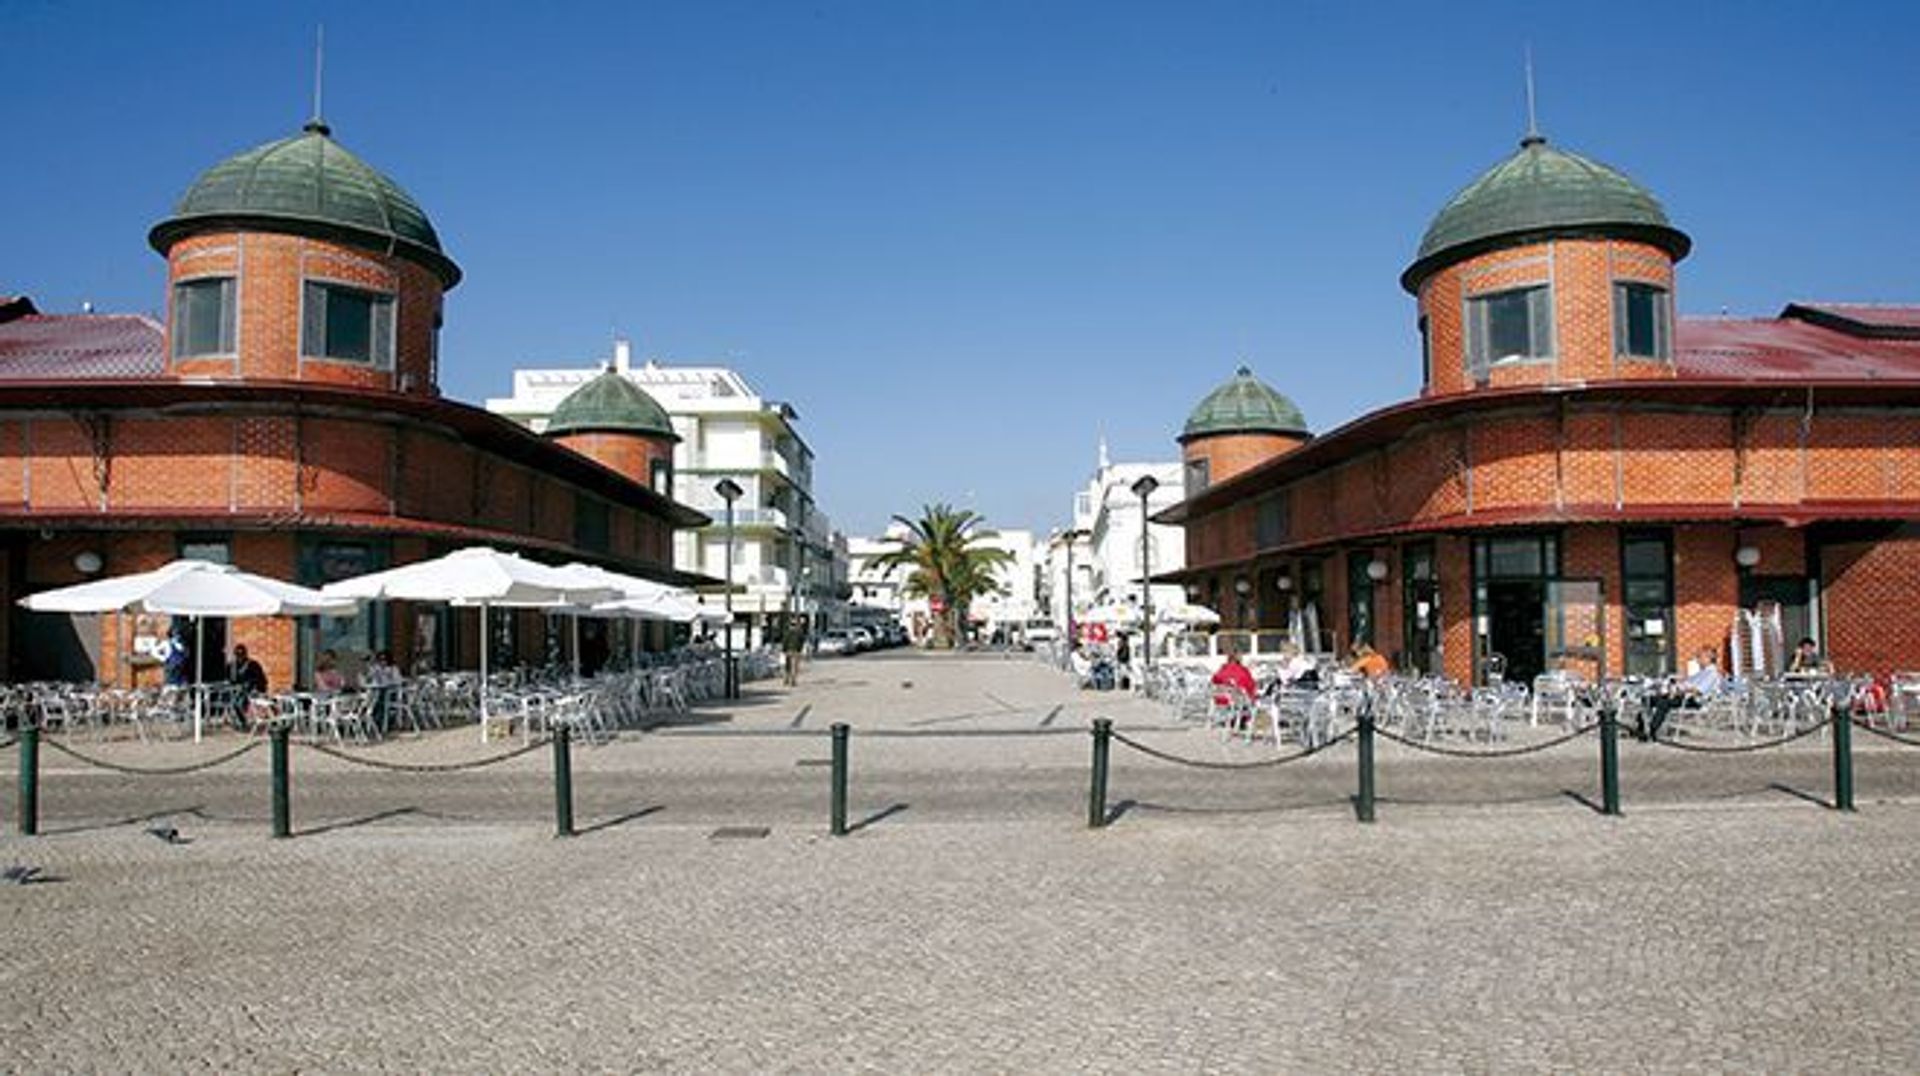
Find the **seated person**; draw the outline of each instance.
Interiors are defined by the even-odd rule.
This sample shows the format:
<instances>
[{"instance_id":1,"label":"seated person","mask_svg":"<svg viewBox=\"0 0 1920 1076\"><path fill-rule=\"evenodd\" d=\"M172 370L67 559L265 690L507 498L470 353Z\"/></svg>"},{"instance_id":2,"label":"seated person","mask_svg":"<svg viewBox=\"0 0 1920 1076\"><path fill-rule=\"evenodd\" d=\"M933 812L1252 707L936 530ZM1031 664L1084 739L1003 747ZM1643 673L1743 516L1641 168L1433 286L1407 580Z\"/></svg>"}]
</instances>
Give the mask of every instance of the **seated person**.
<instances>
[{"instance_id":1,"label":"seated person","mask_svg":"<svg viewBox=\"0 0 1920 1076\"><path fill-rule=\"evenodd\" d=\"M245 644L236 644L233 648L227 679L242 688L243 698L258 694L265 694L268 690L268 681L262 665L250 656Z\"/></svg>"},{"instance_id":2,"label":"seated person","mask_svg":"<svg viewBox=\"0 0 1920 1076\"><path fill-rule=\"evenodd\" d=\"M1710 695L1719 691L1724 682L1724 675L1719 665L1716 650L1712 647L1702 647L1693 660L1689 660L1687 682L1689 689L1701 695Z\"/></svg>"},{"instance_id":3,"label":"seated person","mask_svg":"<svg viewBox=\"0 0 1920 1076\"><path fill-rule=\"evenodd\" d=\"M1640 724L1634 734L1643 741L1657 740L1661 729L1675 708L1699 708L1707 696L1718 693L1724 681L1714 647L1703 647L1689 663L1689 674L1684 680L1677 682L1670 681L1659 691L1648 695L1640 716Z\"/></svg>"},{"instance_id":4,"label":"seated person","mask_svg":"<svg viewBox=\"0 0 1920 1076\"><path fill-rule=\"evenodd\" d=\"M1788 664L1787 673L1814 676L1827 674L1830 670L1822 657L1814 640L1809 637L1803 637L1797 645Z\"/></svg>"},{"instance_id":5,"label":"seated person","mask_svg":"<svg viewBox=\"0 0 1920 1076\"><path fill-rule=\"evenodd\" d=\"M1070 644L1068 659L1070 668L1075 676L1077 686L1085 687L1091 685L1093 670L1093 664L1084 648L1076 641Z\"/></svg>"},{"instance_id":6,"label":"seated person","mask_svg":"<svg viewBox=\"0 0 1920 1076\"><path fill-rule=\"evenodd\" d=\"M384 688L398 686L402 681L402 676L392 659L390 651L382 650L372 656L363 675L363 685L369 688Z\"/></svg>"},{"instance_id":7,"label":"seated person","mask_svg":"<svg viewBox=\"0 0 1920 1076\"><path fill-rule=\"evenodd\" d=\"M314 680L315 689L319 692L329 694L339 693L346 688L346 678L344 672L339 668L337 654L331 649L324 649L318 656L315 663Z\"/></svg>"},{"instance_id":8,"label":"seated person","mask_svg":"<svg viewBox=\"0 0 1920 1076\"><path fill-rule=\"evenodd\" d=\"M1390 664L1386 658L1365 642L1355 642L1352 651L1352 659L1348 666L1349 670L1371 679L1376 679L1386 676L1391 670Z\"/></svg>"},{"instance_id":9,"label":"seated person","mask_svg":"<svg viewBox=\"0 0 1920 1076\"><path fill-rule=\"evenodd\" d=\"M1240 660L1236 649L1230 648L1226 651L1225 660L1221 668L1214 673L1210 681L1213 685L1236 687L1243 697L1250 700L1256 696L1258 688L1252 673ZM1214 705L1225 706L1232 700L1226 691L1214 694Z\"/></svg>"},{"instance_id":10,"label":"seated person","mask_svg":"<svg viewBox=\"0 0 1920 1076\"><path fill-rule=\"evenodd\" d=\"M1306 687L1317 686L1317 668L1314 662L1300 651L1297 646L1289 642L1283 645L1278 670L1276 684L1285 687Z\"/></svg>"}]
</instances>

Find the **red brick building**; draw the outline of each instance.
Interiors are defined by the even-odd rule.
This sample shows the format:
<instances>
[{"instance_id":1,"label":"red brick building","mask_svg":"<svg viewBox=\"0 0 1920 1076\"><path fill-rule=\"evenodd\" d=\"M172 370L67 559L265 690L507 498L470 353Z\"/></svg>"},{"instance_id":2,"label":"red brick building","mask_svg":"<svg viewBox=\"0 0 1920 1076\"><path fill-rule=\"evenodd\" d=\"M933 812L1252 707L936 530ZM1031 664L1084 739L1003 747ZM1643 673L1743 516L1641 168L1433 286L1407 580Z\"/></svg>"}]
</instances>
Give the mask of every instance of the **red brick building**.
<instances>
[{"instance_id":1,"label":"red brick building","mask_svg":"<svg viewBox=\"0 0 1920 1076\"><path fill-rule=\"evenodd\" d=\"M1305 441L1258 421L1240 430L1203 405L1206 456L1231 465L1194 474L1195 441L1182 437L1190 464L1188 499L1161 517L1186 526L1188 568L1175 575L1201 601L1218 602L1227 624L1281 628L1301 609L1327 649L1366 639L1401 665L1481 681L1490 654L1501 654L1511 679L1561 665L1603 675L1671 673L1703 646L1725 653L1738 610L1777 601L1787 641L1812 635L1840 669L1878 673L1920 665L1920 306L1795 303L1773 319L1674 318L1675 265L1691 247L1655 199L1617 171L1528 136L1518 151L1456 195L1433 221L1401 283L1417 300L1422 393Z\"/></svg>"},{"instance_id":2,"label":"red brick building","mask_svg":"<svg viewBox=\"0 0 1920 1076\"><path fill-rule=\"evenodd\" d=\"M660 494L650 462L670 453L672 431L633 421L599 390L569 436L557 441L438 394L442 296L461 279L424 213L403 190L340 146L317 120L300 133L224 160L199 177L149 239L168 265L167 324L132 315L40 315L28 300L0 298L0 597L14 613L0 622L10 678L135 679L149 664L136 655L169 628L165 617L54 617L14 609L14 599L51 586L148 569L185 554L206 557L309 585L438 554L464 544L487 543L555 561L579 559L659 580L694 582L671 569L672 530L705 524L707 517ZM472 666L479 653L475 613L392 605L347 618L236 621L228 641L210 621L210 642L246 641L278 687L303 674L322 647L352 659L382 647L445 667ZM493 647L499 659L540 660L547 651L543 616L498 616Z\"/></svg>"}]
</instances>

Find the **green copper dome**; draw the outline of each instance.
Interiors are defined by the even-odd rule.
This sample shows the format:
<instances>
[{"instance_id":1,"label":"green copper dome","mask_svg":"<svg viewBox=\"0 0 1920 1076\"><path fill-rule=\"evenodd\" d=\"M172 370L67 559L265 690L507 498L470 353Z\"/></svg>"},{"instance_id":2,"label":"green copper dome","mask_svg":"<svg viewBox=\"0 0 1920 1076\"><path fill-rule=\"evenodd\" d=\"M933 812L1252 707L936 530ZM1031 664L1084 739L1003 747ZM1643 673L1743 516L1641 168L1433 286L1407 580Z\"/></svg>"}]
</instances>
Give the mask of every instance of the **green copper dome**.
<instances>
[{"instance_id":1,"label":"green copper dome","mask_svg":"<svg viewBox=\"0 0 1920 1076\"><path fill-rule=\"evenodd\" d=\"M608 370L571 393L553 411L544 432L549 435L595 431L631 433L649 437L663 437L677 440L668 414L654 399L619 372Z\"/></svg>"},{"instance_id":2,"label":"green copper dome","mask_svg":"<svg viewBox=\"0 0 1920 1076\"><path fill-rule=\"evenodd\" d=\"M208 231L237 229L291 232L345 243L383 253L396 253L432 269L449 289L459 282L461 272L443 252L437 235L422 209L404 190L333 140L325 123L309 122L299 135L262 145L217 163L197 178L178 202L172 215L151 229L149 243L163 254L179 239Z\"/></svg>"},{"instance_id":3,"label":"green copper dome","mask_svg":"<svg viewBox=\"0 0 1920 1076\"><path fill-rule=\"evenodd\" d=\"M1454 196L1441 210L1426 231L1413 264L1402 275L1401 284L1414 293L1424 279L1443 266L1498 247L1558 236L1601 235L1644 241L1661 248L1677 261L1690 251L1691 239L1671 225L1660 202L1650 193L1617 170L1579 155L1550 147L1542 136L1528 135L1517 153L1496 165Z\"/></svg>"},{"instance_id":4,"label":"green copper dome","mask_svg":"<svg viewBox=\"0 0 1920 1076\"><path fill-rule=\"evenodd\" d=\"M1183 442L1201 436L1232 433L1273 433L1304 437L1310 436L1305 419L1295 404L1286 397L1255 378L1248 367L1240 366L1234 377L1208 394L1190 414L1179 440Z\"/></svg>"}]
</instances>

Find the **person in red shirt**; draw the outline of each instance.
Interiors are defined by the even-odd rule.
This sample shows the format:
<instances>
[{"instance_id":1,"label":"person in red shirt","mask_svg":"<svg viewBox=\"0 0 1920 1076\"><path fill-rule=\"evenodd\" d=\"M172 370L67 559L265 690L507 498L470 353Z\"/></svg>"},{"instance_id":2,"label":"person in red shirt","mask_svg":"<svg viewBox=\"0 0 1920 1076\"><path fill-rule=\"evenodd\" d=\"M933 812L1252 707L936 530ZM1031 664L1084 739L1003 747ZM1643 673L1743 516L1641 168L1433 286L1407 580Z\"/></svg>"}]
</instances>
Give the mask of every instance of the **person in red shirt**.
<instances>
[{"instance_id":1,"label":"person in red shirt","mask_svg":"<svg viewBox=\"0 0 1920 1076\"><path fill-rule=\"evenodd\" d=\"M1224 665L1210 678L1213 685L1231 685L1240 689L1249 700L1257 694L1257 686L1253 676L1246 666L1240 662L1238 652L1232 648L1227 650ZM1215 696L1215 703L1223 706L1229 700L1223 692Z\"/></svg>"}]
</instances>

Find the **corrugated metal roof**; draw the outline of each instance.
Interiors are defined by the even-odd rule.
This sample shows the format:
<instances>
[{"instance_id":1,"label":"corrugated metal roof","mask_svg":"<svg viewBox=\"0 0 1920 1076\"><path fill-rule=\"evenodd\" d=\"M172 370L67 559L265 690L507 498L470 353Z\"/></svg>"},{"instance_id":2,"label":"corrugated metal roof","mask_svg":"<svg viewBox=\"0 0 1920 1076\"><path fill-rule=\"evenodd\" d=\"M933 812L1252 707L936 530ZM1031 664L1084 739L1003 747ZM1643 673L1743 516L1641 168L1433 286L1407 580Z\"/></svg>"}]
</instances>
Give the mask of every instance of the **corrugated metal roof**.
<instances>
[{"instance_id":1,"label":"corrugated metal roof","mask_svg":"<svg viewBox=\"0 0 1920 1076\"><path fill-rule=\"evenodd\" d=\"M1785 317L1760 319L1712 318L1682 318L1676 329L1676 372L1681 379L1827 380L1844 379L1877 380L1920 380L1920 340L1865 337L1835 330L1809 321Z\"/></svg>"},{"instance_id":2,"label":"corrugated metal roof","mask_svg":"<svg viewBox=\"0 0 1920 1076\"><path fill-rule=\"evenodd\" d=\"M105 315L29 315L0 323L0 381L58 379L83 381L152 378L165 374L164 329L157 321L142 315L109 314Z\"/></svg>"}]
</instances>

